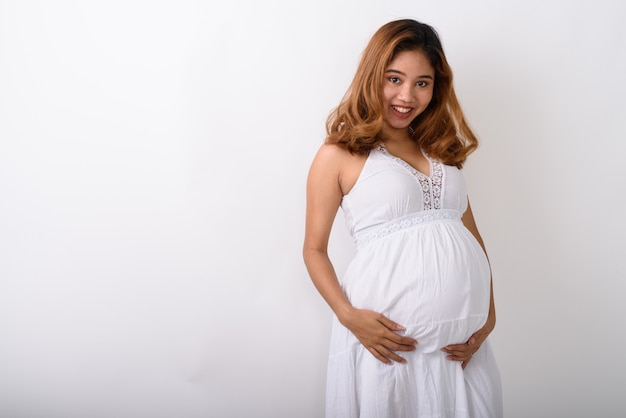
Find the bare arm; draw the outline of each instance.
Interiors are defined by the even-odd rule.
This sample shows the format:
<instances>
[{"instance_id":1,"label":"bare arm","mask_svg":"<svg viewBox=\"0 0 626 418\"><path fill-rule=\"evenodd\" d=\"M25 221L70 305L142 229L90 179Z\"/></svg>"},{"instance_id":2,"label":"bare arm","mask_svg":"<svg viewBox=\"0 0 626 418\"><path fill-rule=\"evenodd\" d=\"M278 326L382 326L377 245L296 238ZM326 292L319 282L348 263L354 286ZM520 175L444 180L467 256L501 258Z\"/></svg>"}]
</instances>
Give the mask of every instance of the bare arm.
<instances>
[{"instance_id":1,"label":"bare arm","mask_svg":"<svg viewBox=\"0 0 626 418\"><path fill-rule=\"evenodd\" d=\"M333 222L341 202L343 194L340 185L340 180L342 157L339 151L324 145L318 152L311 166L307 182L306 218L303 257L310 276L317 289L338 317L344 315L352 308L339 284L336 274L327 253L328 241Z\"/></svg>"},{"instance_id":2,"label":"bare arm","mask_svg":"<svg viewBox=\"0 0 626 418\"><path fill-rule=\"evenodd\" d=\"M353 158L348 152L334 145L324 145L319 150L311 166L307 183L307 202L305 236L303 251L304 260L310 276L316 288L337 316L338 320L354 334L370 353L383 362L388 363L392 361L405 362L403 358L397 355L394 351L410 351L415 349L416 340L398 335L394 331L405 329L379 313L353 307L341 287L327 252L329 235L343 195L342 181Z\"/></svg>"},{"instance_id":3,"label":"bare arm","mask_svg":"<svg viewBox=\"0 0 626 418\"><path fill-rule=\"evenodd\" d=\"M464 368L470 360L472 355L478 350L480 346L495 327L496 317L493 290L493 282L491 279L490 286L490 303L487 320L482 328L475 332L465 344L450 345L441 349L448 354L448 359L456 361L462 361L462 367ZM476 239L487 255L485 246L479 232L470 206L468 201L468 207L462 218L463 223Z\"/></svg>"}]
</instances>

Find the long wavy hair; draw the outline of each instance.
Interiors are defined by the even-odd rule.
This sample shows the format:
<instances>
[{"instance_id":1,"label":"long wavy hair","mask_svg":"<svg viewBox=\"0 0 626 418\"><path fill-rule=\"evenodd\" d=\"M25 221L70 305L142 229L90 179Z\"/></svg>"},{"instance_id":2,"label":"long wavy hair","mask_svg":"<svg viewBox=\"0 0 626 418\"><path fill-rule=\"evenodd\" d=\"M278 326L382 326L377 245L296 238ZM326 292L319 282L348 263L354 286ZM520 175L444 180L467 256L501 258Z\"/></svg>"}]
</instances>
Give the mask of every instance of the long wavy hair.
<instances>
[{"instance_id":1,"label":"long wavy hair","mask_svg":"<svg viewBox=\"0 0 626 418\"><path fill-rule=\"evenodd\" d=\"M427 108L410 123L409 132L412 138L429 156L446 164L461 168L468 155L478 147L478 140L466 121L453 87L452 71L446 59L440 39L435 29L428 25L409 19L405 19L389 22L381 27L372 37L362 54L354 79L340 103L329 115L326 125L327 136L326 143L338 144L353 153L366 153L379 142L384 122L383 118L384 112L382 97L384 74L391 62L399 52L420 50L425 53L435 71L434 89L432 99Z\"/></svg>"}]
</instances>

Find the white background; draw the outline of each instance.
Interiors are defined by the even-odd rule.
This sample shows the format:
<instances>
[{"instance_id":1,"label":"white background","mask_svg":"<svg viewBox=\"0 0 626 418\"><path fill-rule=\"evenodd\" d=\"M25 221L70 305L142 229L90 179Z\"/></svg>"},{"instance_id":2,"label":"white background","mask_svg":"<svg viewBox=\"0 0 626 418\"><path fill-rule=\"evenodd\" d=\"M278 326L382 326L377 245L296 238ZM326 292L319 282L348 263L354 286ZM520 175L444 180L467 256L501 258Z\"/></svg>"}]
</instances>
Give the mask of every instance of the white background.
<instances>
[{"instance_id":1,"label":"white background","mask_svg":"<svg viewBox=\"0 0 626 418\"><path fill-rule=\"evenodd\" d=\"M348 87L363 47L376 29L388 20L409 16L437 27L455 74L457 92L473 127L483 142L466 167L473 208L493 265L498 322L492 338L503 379L506 417L623 417L626 372L625 347L626 151L625 14L620 1L336 1L78 1L0 0L0 416L8 418L69 418L322 417L330 312L311 284L301 260L305 180L309 164L324 137L324 120ZM341 273L354 250L339 215L330 252Z\"/></svg>"}]
</instances>

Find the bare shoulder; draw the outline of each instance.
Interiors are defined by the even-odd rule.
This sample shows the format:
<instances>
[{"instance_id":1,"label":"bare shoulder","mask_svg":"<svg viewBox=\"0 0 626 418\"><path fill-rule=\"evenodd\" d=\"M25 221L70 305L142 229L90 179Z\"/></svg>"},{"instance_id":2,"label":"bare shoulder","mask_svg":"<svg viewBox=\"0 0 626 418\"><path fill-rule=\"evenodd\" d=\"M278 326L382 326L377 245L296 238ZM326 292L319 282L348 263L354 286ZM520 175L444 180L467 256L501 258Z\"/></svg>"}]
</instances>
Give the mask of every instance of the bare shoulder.
<instances>
[{"instance_id":1,"label":"bare shoulder","mask_svg":"<svg viewBox=\"0 0 626 418\"><path fill-rule=\"evenodd\" d=\"M350 157L350 152L335 144L323 144L318 150L311 165L310 175L316 175L318 174L326 176L333 176L337 179Z\"/></svg>"},{"instance_id":2,"label":"bare shoulder","mask_svg":"<svg viewBox=\"0 0 626 418\"><path fill-rule=\"evenodd\" d=\"M342 194L347 194L355 184L364 164L366 159L365 155L351 153L341 146L334 144L323 144L318 151L313 162L311 169L311 174L318 173L324 176L332 176L340 187Z\"/></svg>"},{"instance_id":3,"label":"bare shoulder","mask_svg":"<svg viewBox=\"0 0 626 418\"><path fill-rule=\"evenodd\" d=\"M336 165L340 165L350 158L352 154L347 150L336 144L323 144L319 149L315 157L315 161L319 160L321 162L328 164Z\"/></svg>"}]
</instances>

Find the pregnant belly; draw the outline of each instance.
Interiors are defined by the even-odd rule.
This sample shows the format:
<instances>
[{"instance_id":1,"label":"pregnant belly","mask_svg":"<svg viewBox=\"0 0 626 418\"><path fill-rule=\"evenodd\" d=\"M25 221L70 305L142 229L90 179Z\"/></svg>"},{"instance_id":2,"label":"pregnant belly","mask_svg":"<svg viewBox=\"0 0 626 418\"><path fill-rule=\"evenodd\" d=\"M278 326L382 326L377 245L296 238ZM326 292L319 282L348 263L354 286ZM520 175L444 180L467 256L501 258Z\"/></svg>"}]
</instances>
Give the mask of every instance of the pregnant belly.
<instances>
[{"instance_id":1,"label":"pregnant belly","mask_svg":"<svg viewBox=\"0 0 626 418\"><path fill-rule=\"evenodd\" d=\"M490 269L484 252L469 231L460 223L433 224L406 231L402 231L379 240L361 249L349 267L344 277L343 287L353 306L382 313L392 320L407 328L403 334L417 339L423 351L429 347L436 350L448 344L465 342L469 336L483 325L488 314L490 294Z\"/></svg>"}]
</instances>

